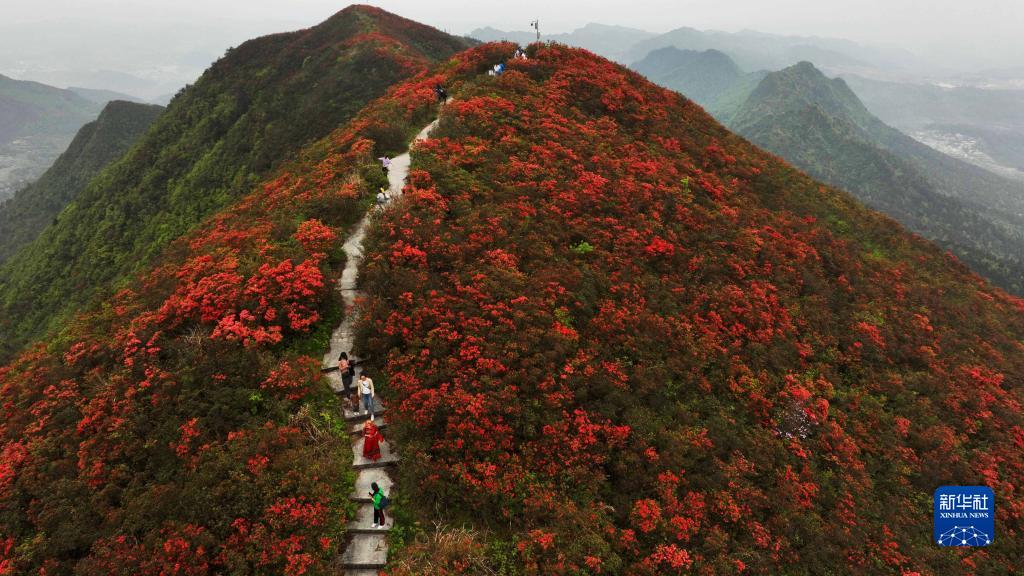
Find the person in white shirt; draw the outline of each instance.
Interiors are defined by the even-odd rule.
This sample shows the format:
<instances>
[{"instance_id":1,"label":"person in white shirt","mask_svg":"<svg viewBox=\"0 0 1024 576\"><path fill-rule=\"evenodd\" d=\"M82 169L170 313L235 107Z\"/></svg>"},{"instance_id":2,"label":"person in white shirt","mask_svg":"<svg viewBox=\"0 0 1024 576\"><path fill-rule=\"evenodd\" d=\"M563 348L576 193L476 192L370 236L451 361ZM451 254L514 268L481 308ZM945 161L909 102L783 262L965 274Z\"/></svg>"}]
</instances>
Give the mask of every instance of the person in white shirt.
<instances>
[{"instance_id":1,"label":"person in white shirt","mask_svg":"<svg viewBox=\"0 0 1024 576\"><path fill-rule=\"evenodd\" d=\"M364 373L361 373L359 377L358 384L359 392L363 401L364 411L370 413L370 420L374 421L374 401L375 393L373 381Z\"/></svg>"}]
</instances>

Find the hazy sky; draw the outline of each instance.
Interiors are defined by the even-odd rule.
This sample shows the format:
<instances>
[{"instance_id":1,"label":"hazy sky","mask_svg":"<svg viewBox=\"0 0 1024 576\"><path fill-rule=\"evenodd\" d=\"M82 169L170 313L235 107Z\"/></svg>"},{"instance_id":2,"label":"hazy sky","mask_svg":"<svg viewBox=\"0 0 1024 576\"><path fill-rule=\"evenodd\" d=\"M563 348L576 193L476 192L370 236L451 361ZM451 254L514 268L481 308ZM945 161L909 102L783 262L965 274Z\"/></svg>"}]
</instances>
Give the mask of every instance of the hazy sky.
<instances>
[{"instance_id":1,"label":"hazy sky","mask_svg":"<svg viewBox=\"0 0 1024 576\"><path fill-rule=\"evenodd\" d=\"M827 36L898 45L918 53L961 61L972 60L994 66L1024 65L1024 0L857 0L631 0L627 2L598 2L579 0L505 0L498 2L455 0L388 0L369 3L455 33L464 33L479 26L489 25L504 29L526 29L531 19L540 17L544 31L555 32L567 31L592 21L621 24L660 32L681 26L735 31L746 28L773 33ZM325 0L1 0L0 19L10 22L33 21L65 17L112 21L169 21L215 19L235 22L232 28L251 25L253 30L262 33L269 23L291 28L315 24L344 7L344 2Z\"/></svg>"}]
</instances>

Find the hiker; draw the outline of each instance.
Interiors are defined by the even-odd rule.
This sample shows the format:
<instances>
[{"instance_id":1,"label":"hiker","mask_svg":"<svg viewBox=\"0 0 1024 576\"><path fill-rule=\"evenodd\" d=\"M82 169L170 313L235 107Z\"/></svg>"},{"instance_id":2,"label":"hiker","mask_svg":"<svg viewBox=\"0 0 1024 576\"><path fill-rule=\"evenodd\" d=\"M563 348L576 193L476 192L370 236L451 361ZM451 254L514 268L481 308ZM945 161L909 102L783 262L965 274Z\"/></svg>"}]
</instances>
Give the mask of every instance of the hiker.
<instances>
[{"instance_id":1,"label":"hiker","mask_svg":"<svg viewBox=\"0 0 1024 576\"><path fill-rule=\"evenodd\" d=\"M342 381L344 394L348 396L350 392L354 374L354 362L350 361L347 352L341 352L338 361L338 368Z\"/></svg>"},{"instance_id":2,"label":"hiker","mask_svg":"<svg viewBox=\"0 0 1024 576\"><path fill-rule=\"evenodd\" d=\"M439 103L442 104L446 103L448 99L448 94L445 88L441 84L437 84L434 89L436 95Z\"/></svg>"},{"instance_id":3,"label":"hiker","mask_svg":"<svg viewBox=\"0 0 1024 576\"><path fill-rule=\"evenodd\" d=\"M379 191L376 198L376 203L378 208L383 209L388 202L389 198L386 187L382 186Z\"/></svg>"},{"instance_id":4,"label":"hiker","mask_svg":"<svg viewBox=\"0 0 1024 576\"><path fill-rule=\"evenodd\" d=\"M384 510L390 503L390 500L385 496L377 483L373 482L371 486L370 496L373 504L374 515L372 529L386 529L386 520Z\"/></svg>"},{"instance_id":5,"label":"hiker","mask_svg":"<svg viewBox=\"0 0 1024 576\"><path fill-rule=\"evenodd\" d=\"M494 66L495 75L502 75L505 70L505 64L503 63L499 63Z\"/></svg>"},{"instance_id":6,"label":"hiker","mask_svg":"<svg viewBox=\"0 0 1024 576\"><path fill-rule=\"evenodd\" d=\"M359 374L358 391L363 401L364 413L368 412L372 422L374 419L374 401L375 393L373 381L364 373Z\"/></svg>"},{"instance_id":7,"label":"hiker","mask_svg":"<svg viewBox=\"0 0 1024 576\"><path fill-rule=\"evenodd\" d=\"M373 461L377 461L382 457L380 445L384 438L378 427L372 421L366 421L364 425L363 435L364 439L363 457Z\"/></svg>"},{"instance_id":8,"label":"hiker","mask_svg":"<svg viewBox=\"0 0 1024 576\"><path fill-rule=\"evenodd\" d=\"M527 56L525 52L522 48L518 48L515 53L514 58L515 59L519 59L526 60Z\"/></svg>"},{"instance_id":9,"label":"hiker","mask_svg":"<svg viewBox=\"0 0 1024 576\"><path fill-rule=\"evenodd\" d=\"M393 160L386 155L378 158L382 165L382 169L385 175L387 175L389 171L390 165Z\"/></svg>"}]
</instances>

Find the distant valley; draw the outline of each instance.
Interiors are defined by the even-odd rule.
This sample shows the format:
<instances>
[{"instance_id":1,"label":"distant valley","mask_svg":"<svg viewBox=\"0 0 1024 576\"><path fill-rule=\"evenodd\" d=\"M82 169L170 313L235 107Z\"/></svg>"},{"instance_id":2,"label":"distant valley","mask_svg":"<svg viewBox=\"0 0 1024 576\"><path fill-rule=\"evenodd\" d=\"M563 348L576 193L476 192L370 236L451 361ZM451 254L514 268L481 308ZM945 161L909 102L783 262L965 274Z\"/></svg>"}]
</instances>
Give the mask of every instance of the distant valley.
<instances>
[{"instance_id":1,"label":"distant valley","mask_svg":"<svg viewBox=\"0 0 1024 576\"><path fill-rule=\"evenodd\" d=\"M102 105L72 92L33 82L19 81L0 75L0 201L12 196L15 191L39 177L68 146L78 129L98 115Z\"/></svg>"}]
</instances>

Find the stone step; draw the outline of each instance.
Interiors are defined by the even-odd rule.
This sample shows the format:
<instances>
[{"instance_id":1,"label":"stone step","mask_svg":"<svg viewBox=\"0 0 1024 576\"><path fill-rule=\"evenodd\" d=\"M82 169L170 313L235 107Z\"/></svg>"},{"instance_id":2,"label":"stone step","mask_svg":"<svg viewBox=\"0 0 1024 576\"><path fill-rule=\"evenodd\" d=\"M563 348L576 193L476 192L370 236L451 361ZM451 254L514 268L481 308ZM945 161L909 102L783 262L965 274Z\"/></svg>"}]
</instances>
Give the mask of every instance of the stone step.
<instances>
[{"instance_id":1,"label":"stone step","mask_svg":"<svg viewBox=\"0 0 1024 576\"><path fill-rule=\"evenodd\" d=\"M336 355L325 355L325 358L321 368L321 373L337 372L338 370ZM361 364L366 362L372 357L360 357L352 355L350 359L355 365L355 378L362 372Z\"/></svg>"},{"instance_id":2,"label":"stone step","mask_svg":"<svg viewBox=\"0 0 1024 576\"><path fill-rule=\"evenodd\" d=\"M349 422L362 422L369 419L369 414L365 411L353 412L347 408L344 411L345 419ZM378 397L374 402L374 413L375 419L384 413L386 409L381 403Z\"/></svg>"},{"instance_id":3,"label":"stone step","mask_svg":"<svg viewBox=\"0 0 1024 576\"><path fill-rule=\"evenodd\" d=\"M379 570L375 569L348 569L344 571L344 576L379 576Z\"/></svg>"},{"instance_id":4,"label":"stone step","mask_svg":"<svg viewBox=\"0 0 1024 576\"><path fill-rule=\"evenodd\" d=\"M350 425L350 434L357 435L363 434L365 421L359 421ZM383 430L387 428L388 424L384 416L377 416L374 421L374 423L379 429Z\"/></svg>"},{"instance_id":5,"label":"stone step","mask_svg":"<svg viewBox=\"0 0 1024 576\"><path fill-rule=\"evenodd\" d=\"M371 504L365 504L359 507L355 519L349 523L346 529L349 533L356 534L363 534L386 533L389 531L393 523L392 518L386 518L385 523L387 528L383 529L378 529L372 528L373 518L373 508ZM386 516L388 511L385 511Z\"/></svg>"},{"instance_id":6,"label":"stone step","mask_svg":"<svg viewBox=\"0 0 1024 576\"><path fill-rule=\"evenodd\" d=\"M346 549L339 558L339 567L348 570L366 570L383 569L387 563L387 554L386 531L378 531L370 534L353 534Z\"/></svg>"},{"instance_id":7,"label":"stone step","mask_svg":"<svg viewBox=\"0 0 1024 576\"><path fill-rule=\"evenodd\" d=\"M358 471L353 491L350 495L350 500L363 503L370 501L369 495L372 483L377 483L386 495L391 496L393 487L393 482L386 469L376 468L363 469Z\"/></svg>"},{"instance_id":8,"label":"stone step","mask_svg":"<svg viewBox=\"0 0 1024 576\"><path fill-rule=\"evenodd\" d=\"M369 461L364 463L356 464L352 466L355 470L380 469L387 468L395 465L400 461L398 457L394 457L386 458L388 459L383 458L377 461Z\"/></svg>"},{"instance_id":9,"label":"stone step","mask_svg":"<svg viewBox=\"0 0 1024 576\"><path fill-rule=\"evenodd\" d=\"M395 463L399 460L398 455L391 451L390 442L383 442L380 444L381 450L381 458L376 461L371 460L363 456L363 447L366 440L362 437L358 437L353 443L353 468L359 470L361 469L385 467Z\"/></svg>"}]
</instances>

